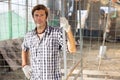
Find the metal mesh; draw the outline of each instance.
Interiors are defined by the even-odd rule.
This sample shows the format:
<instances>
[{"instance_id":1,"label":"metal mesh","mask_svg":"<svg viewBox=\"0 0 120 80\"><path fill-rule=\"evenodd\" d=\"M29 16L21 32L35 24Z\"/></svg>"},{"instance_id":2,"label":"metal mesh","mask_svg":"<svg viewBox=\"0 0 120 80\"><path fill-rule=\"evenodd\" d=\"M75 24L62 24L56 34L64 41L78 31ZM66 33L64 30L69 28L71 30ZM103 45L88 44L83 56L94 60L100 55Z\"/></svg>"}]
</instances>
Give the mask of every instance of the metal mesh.
<instances>
[{"instance_id":1,"label":"metal mesh","mask_svg":"<svg viewBox=\"0 0 120 80\"><path fill-rule=\"evenodd\" d=\"M104 0L73 0L64 0L64 15L69 21L73 33L76 41L77 50L76 54L73 54L67 53L66 60L66 64L64 64L65 60L63 56L65 54L61 55L61 68L63 80L65 80L65 72L64 65L66 65L67 69L67 80L90 80L88 79L95 80L101 79L110 80L110 79L119 80L120 78L120 67L119 63L120 59L120 49L120 22L120 4L117 2L112 2L112 0L105 0L109 2L104 2ZM56 27L60 26L59 25L59 18L62 14L62 8L60 8L61 4L62 4L61 0L50 0L52 1L44 0L29 0L27 3L27 0L11 0L11 4L10 2L6 0L4 1L0 1L0 19L1 17L0 26L0 41L1 39L0 46L0 80L27 80L21 69L21 48L22 38L25 34L27 29L28 31L31 30L35 27L31 14L31 10L33 6L39 3L40 4L45 4L50 10L50 14L48 20L50 25ZM104 54L102 53L100 47L106 46L106 50ZM80 12L84 10L88 11L87 12L86 18L82 16L85 15ZM103 44L103 36L105 39L104 46ZM26 7L28 3L28 10L26 10ZM11 10L7 7L11 5ZM9 65L11 64L16 64L15 66ZM59 5L60 6L56 7L55 6L59 4ZM82 27L82 22L84 22L84 24ZM105 31L106 33L104 37L104 35ZM18 38L17 40L13 38ZM106 26L108 26L107 28L106 30ZM78 13L79 10L79 14Z\"/></svg>"}]
</instances>

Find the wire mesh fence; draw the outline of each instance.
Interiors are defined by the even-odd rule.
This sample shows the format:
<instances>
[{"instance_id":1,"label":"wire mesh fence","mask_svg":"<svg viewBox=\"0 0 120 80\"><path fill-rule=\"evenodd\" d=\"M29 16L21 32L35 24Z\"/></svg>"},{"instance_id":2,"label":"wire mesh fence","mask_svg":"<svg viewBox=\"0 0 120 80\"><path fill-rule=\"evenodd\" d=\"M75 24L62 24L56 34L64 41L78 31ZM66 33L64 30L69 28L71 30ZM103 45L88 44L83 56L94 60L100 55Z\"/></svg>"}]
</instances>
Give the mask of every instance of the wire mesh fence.
<instances>
[{"instance_id":1,"label":"wire mesh fence","mask_svg":"<svg viewBox=\"0 0 120 80\"><path fill-rule=\"evenodd\" d=\"M77 50L76 54L70 54L68 51L66 58L66 64L64 64L65 60L63 56L65 55L63 53L61 56L61 70L63 78L62 80L119 80L120 78L120 67L119 62L120 50L120 24L119 26L120 18L120 7L119 0L118 1L112 0L64 0L64 15L69 21L73 33L76 41ZM0 23L1 27L0 28L0 41L1 39L0 46L0 80L27 80L24 74L21 69L21 45L23 38L22 38L25 34L27 30L31 30L35 27L31 14L31 10L34 5L39 4L44 4L49 8L50 12L48 19L49 25L56 27L60 26L59 25L59 18L62 14L62 10L61 5L62 4L61 0L46 0L42 1L38 0L29 0L27 3L27 0L17 0L19 1L13 0L2 0L0 3L1 8L0 9L1 22ZM67 75L65 78L65 69L64 65L66 65L67 70L66 75ZM105 52L103 53L104 46L106 46ZM11 5L10 9L7 7ZM18 38L19 39L14 39L14 38ZM27 8L28 10L25 9Z\"/></svg>"}]
</instances>

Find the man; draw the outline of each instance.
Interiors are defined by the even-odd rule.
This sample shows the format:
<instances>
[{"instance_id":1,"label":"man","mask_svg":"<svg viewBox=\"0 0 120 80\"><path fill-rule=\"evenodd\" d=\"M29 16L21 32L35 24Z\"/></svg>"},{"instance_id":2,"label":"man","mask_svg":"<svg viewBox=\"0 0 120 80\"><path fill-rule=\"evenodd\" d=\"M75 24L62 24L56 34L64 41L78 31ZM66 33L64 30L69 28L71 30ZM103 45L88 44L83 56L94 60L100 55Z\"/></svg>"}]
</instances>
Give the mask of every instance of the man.
<instances>
[{"instance_id":1,"label":"man","mask_svg":"<svg viewBox=\"0 0 120 80\"><path fill-rule=\"evenodd\" d=\"M36 28L33 30L29 32L25 35L24 40L22 46L22 67L23 71L28 79L35 80L61 80L60 63L59 55L61 54L59 52L61 47L62 50L63 46L63 41L62 28L57 28L51 27L47 25L48 9L43 5L36 5L32 10L32 16L36 25ZM68 49L70 53L75 53L76 51L75 40L73 36L71 31L70 26L65 18L60 18L60 24L66 32L67 36L67 41ZM27 62L28 57L28 53L30 53L30 67L28 64L28 60Z\"/></svg>"}]
</instances>

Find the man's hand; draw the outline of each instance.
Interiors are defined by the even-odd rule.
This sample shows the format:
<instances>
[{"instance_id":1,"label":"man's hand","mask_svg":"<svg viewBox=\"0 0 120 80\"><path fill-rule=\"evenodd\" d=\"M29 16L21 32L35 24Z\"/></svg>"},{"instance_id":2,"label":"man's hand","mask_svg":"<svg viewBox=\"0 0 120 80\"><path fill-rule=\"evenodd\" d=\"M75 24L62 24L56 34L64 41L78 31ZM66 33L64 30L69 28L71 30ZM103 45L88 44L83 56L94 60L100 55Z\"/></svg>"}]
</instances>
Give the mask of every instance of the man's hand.
<instances>
[{"instance_id":1,"label":"man's hand","mask_svg":"<svg viewBox=\"0 0 120 80\"><path fill-rule=\"evenodd\" d=\"M64 27L63 28L67 33L69 31L70 27L70 26L67 19L65 17L61 17L60 20L60 27Z\"/></svg>"},{"instance_id":2,"label":"man's hand","mask_svg":"<svg viewBox=\"0 0 120 80\"><path fill-rule=\"evenodd\" d=\"M30 80L31 72L31 67L29 65L25 65L22 69L24 73L28 80L29 78Z\"/></svg>"},{"instance_id":3,"label":"man's hand","mask_svg":"<svg viewBox=\"0 0 120 80\"><path fill-rule=\"evenodd\" d=\"M60 27L64 27L62 28L67 32L68 42L68 49L70 52L71 53L75 53L76 51L75 41L74 37L70 28L70 26L67 19L65 17L61 17L60 20Z\"/></svg>"}]
</instances>

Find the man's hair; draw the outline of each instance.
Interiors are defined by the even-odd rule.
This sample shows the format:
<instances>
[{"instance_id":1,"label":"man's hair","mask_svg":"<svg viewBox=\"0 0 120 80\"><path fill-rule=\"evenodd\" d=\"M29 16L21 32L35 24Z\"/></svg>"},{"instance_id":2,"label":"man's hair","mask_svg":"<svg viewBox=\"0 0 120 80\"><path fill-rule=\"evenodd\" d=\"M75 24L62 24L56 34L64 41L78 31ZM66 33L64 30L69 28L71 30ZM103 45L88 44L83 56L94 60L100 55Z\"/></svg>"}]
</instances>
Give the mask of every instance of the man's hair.
<instances>
[{"instance_id":1,"label":"man's hair","mask_svg":"<svg viewBox=\"0 0 120 80\"><path fill-rule=\"evenodd\" d=\"M48 11L47 7L41 4L37 4L39 5L34 6L32 10L32 17L34 17L34 12L37 10L45 10L46 18L48 17Z\"/></svg>"}]
</instances>

